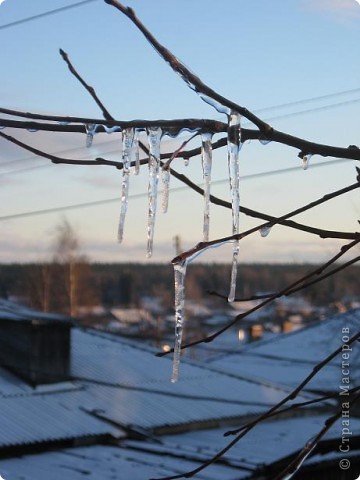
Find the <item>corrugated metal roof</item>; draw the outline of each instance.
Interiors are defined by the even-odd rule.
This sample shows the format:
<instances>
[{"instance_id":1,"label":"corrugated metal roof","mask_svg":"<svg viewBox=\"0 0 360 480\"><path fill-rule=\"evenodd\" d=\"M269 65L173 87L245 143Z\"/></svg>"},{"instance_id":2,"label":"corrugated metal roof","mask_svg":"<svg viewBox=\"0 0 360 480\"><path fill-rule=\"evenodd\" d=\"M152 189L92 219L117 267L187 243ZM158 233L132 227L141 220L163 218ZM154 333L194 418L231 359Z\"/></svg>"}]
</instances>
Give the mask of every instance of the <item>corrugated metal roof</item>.
<instances>
[{"instance_id":1,"label":"corrugated metal roof","mask_svg":"<svg viewBox=\"0 0 360 480\"><path fill-rule=\"evenodd\" d=\"M182 434L161 437L161 443L124 440L118 447L108 446L95 446L66 449L56 452L50 452L18 458L0 460L0 474L7 480L62 480L67 477L73 480L81 480L85 478L107 480L143 480L188 472L199 466L205 460L211 457L230 440L223 437L223 428L203 431L194 431ZM306 442L323 427L327 416L318 415L289 419L263 422L248 434L224 456L221 463L212 465L195 476L202 480L239 480L252 478L259 468L287 458L301 449ZM307 459L304 466L330 459L337 459L336 454L329 453L322 456L316 455ZM341 423L339 422L325 435L325 440L341 438ZM360 419L352 418L353 435L360 435ZM354 451L354 455L359 455Z\"/></svg>"},{"instance_id":2,"label":"corrugated metal roof","mask_svg":"<svg viewBox=\"0 0 360 480\"><path fill-rule=\"evenodd\" d=\"M18 304L14 302L0 298L0 319L19 320L25 320L29 321L32 320L45 321L43 322L51 321L68 322L70 321L70 317L61 314L45 313L31 308L23 305Z\"/></svg>"},{"instance_id":3,"label":"corrugated metal roof","mask_svg":"<svg viewBox=\"0 0 360 480\"><path fill-rule=\"evenodd\" d=\"M225 419L243 417L262 412L268 407L279 401L289 392L285 389L248 378L235 378L208 368L183 362L181 366L181 380L175 384L170 383L171 358L160 358L155 356L153 350L135 343L125 342L117 337L86 331L74 330L73 338L72 373L82 382L87 384L92 393L91 401L85 404L87 409L94 410L100 405L104 415L122 425L129 425L147 429L157 429L171 425L182 425L194 422L218 421Z\"/></svg>"},{"instance_id":4,"label":"corrugated metal roof","mask_svg":"<svg viewBox=\"0 0 360 480\"><path fill-rule=\"evenodd\" d=\"M29 395L17 397L0 398L0 446L3 447L76 438L91 435L100 435L109 434L119 436L121 431L99 420L81 409L81 405L88 394L82 391L69 392L44 395Z\"/></svg>"},{"instance_id":5,"label":"corrugated metal roof","mask_svg":"<svg viewBox=\"0 0 360 480\"><path fill-rule=\"evenodd\" d=\"M348 328L350 333L345 335L345 340L360 330L360 308L334 317L330 319L316 322L300 330L274 337L245 346L238 351L227 355L220 354L217 358L210 360L210 365L219 370L237 375L248 375L252 377L286 385L294 389L312 370L314 365L325 358L343 344L342 328ZM330 363L320 370L307 386L306 390L337 390L341 380L341 355L337 355ZM360 379L360 370L357 366L360 350L360 344L356 341L352 346L349 360L351 371L351 380L355 385Z\"/></svg>"},{"instance_id":6,"label":"corrugated metal roof","mask_svg":"<svg viewBox=\"0 0 360 480\"><path fill-rule=\"evenodd\" d=\"M198 467L202 462L175 455L159 455L154 453L108 446L92 446L65 450L5 460L0 460L0 474L7 480L64 480L64 478L74 480L94 479L99 480L144 480L151 478L172 475ZM196 476L200 480L242 480L244 472L234 468L223 465L215 465L211 472L203 472Z\"/></svg>"}]
</instances>

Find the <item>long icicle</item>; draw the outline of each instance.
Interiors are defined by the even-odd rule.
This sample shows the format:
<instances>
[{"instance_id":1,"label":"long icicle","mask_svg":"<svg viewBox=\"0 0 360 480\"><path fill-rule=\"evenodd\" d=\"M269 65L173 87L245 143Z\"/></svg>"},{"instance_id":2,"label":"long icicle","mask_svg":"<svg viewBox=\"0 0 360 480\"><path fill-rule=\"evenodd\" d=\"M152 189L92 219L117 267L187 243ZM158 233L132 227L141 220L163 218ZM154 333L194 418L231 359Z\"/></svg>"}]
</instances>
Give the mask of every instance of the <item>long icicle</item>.
<instances>
[{"instance_id":1,"label":"long icicle","mask_svg":"<svg viewBox=\"0 0 360 480\"><path fill-rule=\"evenodd\" d=\"M131 159L134 164L134 170L133 168L134 175L138 175L140 171L140 162L139 141L139 132L135 128L133 142Z\"/></svg>"},{"instance_id":2,"label":"long icicle","mask_svg":"<svg viewBox=\"0 0 360 480\"><path fill-rule=\"evenodd\" d=\"M119 223L118 232L118 240L121 244L123 238L125 219L128 207L129 181L130 169L132 152L134 135L134 128L126 128L122 134L122 158L123 166L121 202L121 206Z\"/></svg>"},{"instance_id":3,"label":"long icicle","mask_svg":"<svg viewBox=\"0 0 360 480\"><path fill-rule=\"evenodd\" d=\"M212 159L212 133L203 133L201 137L202 139L202 153L201 151L202 159L203 180L204 184L204 205L203 228L203 241L205 242L209 240L210 214L210 193L211 181Z\"/></svg>"},{"instance_id":4,"label":"long icicle","mask_svg":"<svg viewBox=\"0 0 360 480\"><path fill-rule=\"evenodd\" d=\"M147 238L147 256L148 258L152 256L153 248L154 228L155 224L157 201L158 184L160 164L160 146L162 131L160 127L150 127L147 131L149 146L149 174L148 197L148 215Z\"/></svg>"},{"instance_id":5,"label":"long icicle","mask_svg":"<svg viewBox=\"0 0 360 480\"><path fill-rule=\"evenodd\" d=\"M228 165L232 210L232 231L233 235L239 234L239 212L240 204L239 181L239 155L241 135L241 130L240 123L241 117L239 113L232 111L229 116L228 137ZM237 261L239 250L239 240L235 240L233 247L233 252L230 289L228 297L228 302L233 302L235 298L237 275Z\"/></svg>"},{"instance_id":6,"label":"long icicle","mask_svg":"<svg viewBox=\"0 0 360 480\"><path fill-rule=\"evenodd\" d=\"M184 317L185 295L185 284L186 270L188 262L187 259L174 264L174 273L175 295L175 341L174 346L173 367L172 371L171 382L174 383L178 381L182 338L183 333Z\"/></svg>"}]
</instances>

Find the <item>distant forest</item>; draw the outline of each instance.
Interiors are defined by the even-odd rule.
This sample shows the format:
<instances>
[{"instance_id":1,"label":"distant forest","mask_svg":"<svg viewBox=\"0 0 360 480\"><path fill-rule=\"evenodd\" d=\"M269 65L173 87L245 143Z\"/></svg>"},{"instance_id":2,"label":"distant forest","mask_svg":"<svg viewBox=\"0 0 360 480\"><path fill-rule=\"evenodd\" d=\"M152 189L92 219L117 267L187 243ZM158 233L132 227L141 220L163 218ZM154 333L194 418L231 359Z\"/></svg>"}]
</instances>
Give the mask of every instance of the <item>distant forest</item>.
<instances>
[{"instance_id":1,"label":"distant forest","mask_svg":"<svg viewBox=\"0 0 360 480\"><path fill-rule=\"evenodd\" d=\"M106 307L119 306L138 306L143 296L155 296L161 299L164 306L171 309L173 302L173 273L171 265L161 264L103 264L82 262L70 271L76 282L76 297L78 306L101 305ZM53 264L0 264L0 298L22 298L35 308L66 313L65 299L69 292L69 269L67 265ZM257 293L272 292L279 290L288 284L296 280L314 268L314 265L274 264L250 264L239 266L237 297L247 297ZM201 301L216 300L214 296L209 295L208 291L215 291L227 295L230 273L230 265L216 264L189 264L186 284L187 298ZM359 281L360 267L353 266L300 293L315 305L324 305L341 300L346 297L359 295ZM44 309L44 297L47 302Z\"/></svg>"}]
</instances>

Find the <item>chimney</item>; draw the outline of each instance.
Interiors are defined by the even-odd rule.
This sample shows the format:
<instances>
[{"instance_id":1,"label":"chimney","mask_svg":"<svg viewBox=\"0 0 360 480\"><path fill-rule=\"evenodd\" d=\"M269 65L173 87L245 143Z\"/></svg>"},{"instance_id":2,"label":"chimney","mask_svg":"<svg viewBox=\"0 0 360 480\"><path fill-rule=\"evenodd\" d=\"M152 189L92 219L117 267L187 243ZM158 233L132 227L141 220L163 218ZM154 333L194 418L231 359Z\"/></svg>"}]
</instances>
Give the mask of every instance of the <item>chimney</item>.
<instances>
[{"instance_id":1,"label":"chimney","mask_svg":"<svg viewBox=\"0 0 360 480\"><path fill-rule=\"evenodd\" d=\"M70 344L71 324L68 318L57 315L49 315L19 306L19 312L0 312L0 364L14 373L33 386L66 381L70 379Z\"/></svg>"}]
</instances>

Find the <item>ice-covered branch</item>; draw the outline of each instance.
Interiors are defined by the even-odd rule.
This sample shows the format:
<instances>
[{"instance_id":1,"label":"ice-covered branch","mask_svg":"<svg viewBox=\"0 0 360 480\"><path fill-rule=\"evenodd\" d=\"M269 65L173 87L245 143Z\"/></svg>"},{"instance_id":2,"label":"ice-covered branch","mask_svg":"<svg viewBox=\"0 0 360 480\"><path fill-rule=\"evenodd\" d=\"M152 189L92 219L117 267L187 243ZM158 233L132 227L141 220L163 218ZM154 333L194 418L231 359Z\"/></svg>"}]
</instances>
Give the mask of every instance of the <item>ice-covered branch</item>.
<instances>
[{"instance_id":1,"label":"ice-covered branch","mask_svg":"<svg viewBox=\"0 0 360 480\"><path fill-rule=\"evenodd\" d=\"M0 113L17 117L30 119L34 121L22 121L4 118L0 118L0 128L12 128L36 131L71 132L86 133L85 125L92 124L97 125L96 133L110 132L127 128L136 128L143 131L150 127L159 126L167 134L174 136L178 135L181 131L222 133L227 130L227 124L216 120L191 118L167 120L160 119L156 120L107 120L95 118L39 114L30 112L21 112L0 107ZM336 157L344 159L360 160L360 149L356 146L340 147L312 142L298 137L273 130L271 136L271 141L293 147L299 151L299 157L303 156L305 152L324 157ZM259 140L264 137L259 130L242 128L242 141L253 140ZM178 157L191 158L201 153L201 147L178 153ZM212 145L213 150L227 145L227 137L215 141ZM42 123L44 122L55 122L53 123Z\"/></svg>"},{"instance_id":2,"label":"ice-covered branch","mask_svg":"<svg viewBox=\"0 0 360 480\"><path fill-rule=\"evenodd\" d=\"M241 320L253 313L263 308L277 299L286 295L290 295L291 290L296 286L307 281L308 279L317 274L318 268L313 270L299 279L267 298L262 302L245 312L238 315L231 321L224 326L219 330L208 336L181 346L182 349L186 349L202 343L209 343L226 331ZM356 263L360 260L359 256L341 265L322 277L321 280L335 274ZM351 247L346 250L347 245L340 250L344 253L355 246L360 242L359 234L357 240L350 243ZM173 352L173 348L166 352L158 352L156 355L160 357L165 356ZM339 252L325 264L330 265L334 257L339 258Z\"/></svg>"},{"instance_id":3,"label":"ice-covered branch","mask_svg":"<svg viewBox=\"0 0 360 480\"><path fill-rule=\"evenodd\" d=\"M306 211L314 208L330 200L356 189L360 187L360 183L356 181L356 183L344 188L325 195L317 200L316 200L305 205L282 216L278 217L271 221L255 227L241 233L216 239L211 241L198 243L197 245L187 251L183 252L172 260L174 264L201 253L203 250L235 240L240 240L265 227L271 227L281 222ZM359 232L355 232L352 238L357 239L360 234Z\"/></svg>"},{"instance_id":4,"label":"ice-covered branch","mask_svg":"<svg viewBox=\"0 0 360 480\"><path fill-rule=\"evenodd\" d=\"M205 84L198 76L194 74L177 58L164 46L159 42L138 18L132 8L126 7L116 0L104 0L107 4L111 5L127 16L164 60L182 78L191 89L198 93L201 98L219 111L229 115L232 111L237 112L254 124L259 130L259 138L265 140L274 141L301 149L299 155L302 159L304 155L313 154L321 154L316 144L302 139L300 143L298 138L274 129L268 124L247 109L224 97ZM324 155L339 156L336 146L334 153L328 153ZM350 146L349 149L354 150L360 150L355 146Z\"/></svg>"}]
</instances>

